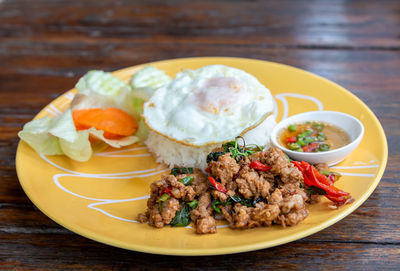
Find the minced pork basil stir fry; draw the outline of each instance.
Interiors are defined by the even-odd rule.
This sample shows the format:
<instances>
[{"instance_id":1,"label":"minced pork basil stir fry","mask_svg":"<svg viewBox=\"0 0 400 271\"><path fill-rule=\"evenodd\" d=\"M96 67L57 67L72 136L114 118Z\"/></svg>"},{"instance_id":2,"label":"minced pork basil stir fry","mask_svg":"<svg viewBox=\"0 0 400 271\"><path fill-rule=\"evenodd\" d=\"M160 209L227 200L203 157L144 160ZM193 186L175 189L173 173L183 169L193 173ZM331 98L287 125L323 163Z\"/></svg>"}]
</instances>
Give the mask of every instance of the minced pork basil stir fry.
<instances>
[{"instance_id":1,"label":"minced pork basil stir fry","mask_svg":"<svg viewBox=\"0 0 400 271\"><path fill-rule=\"evenodd\" d=\"M175 227L185 227L191 223L197 234L216 233L216 220L225 220L231 229L244 229L277 224L283 227L297 225L309 215L308 204L318 203L322 194L334 203L334 208L352 201L350 194L335 187L334 183L339 179L340 174L329 171L326 164L320 164L313 166L303 161L291 161L279 148L271 148L265 151L257 146L246 146L242 137L235 140L225 144L220 148L213 150L207 157L208 166L204 172L198 169L186 168L172 168L171 173L152 183L150 187L151 193L147 203L148 210L137 218L141 222L159 228L169 225Z\"/></svg>"}]
</instances>

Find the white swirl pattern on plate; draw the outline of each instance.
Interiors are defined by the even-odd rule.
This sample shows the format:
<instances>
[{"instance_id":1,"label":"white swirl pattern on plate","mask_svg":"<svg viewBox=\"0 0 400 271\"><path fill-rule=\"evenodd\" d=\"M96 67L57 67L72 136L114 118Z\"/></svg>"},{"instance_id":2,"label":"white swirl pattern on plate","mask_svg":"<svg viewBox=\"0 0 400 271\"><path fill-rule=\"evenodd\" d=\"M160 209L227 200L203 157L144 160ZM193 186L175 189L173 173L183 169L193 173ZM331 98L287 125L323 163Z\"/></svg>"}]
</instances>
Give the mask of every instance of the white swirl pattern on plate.
<instances>
[{"instance_id":1,"label":"white swirl pattern on plate","mask_svg":"<svg viewBox=\"0 0 400 271\"><path fill-rule=\"evenodd\" d=\"M142 170L126 172L95 174L86 173L70 170L59 165L51 161L44 155L40 155L46 162L69 174L55 174L53 177L54 184L62 190L72 195L83 199L96 201L87 205L88 208L98 211L107 216L121 221L138 223L138 221L117 216L110 213L98 207L98 206L125 202L129 202L148 199L150 195L145 195L133 198L121 199L103 199L84 196L70 190L61 184L59 179L62 177L73 177L97 179L131 179L156 175L169 171L170 170L161 166L154 168ZM292 93L283 93L275 95L275 98L281 101L283 106L283 114L282 119L288 118L289 106L286 97L292 97L309 100L315 103L319 110L323 110L323 105L317 98L310 96ZM142 151L148 149L145 147L136 147L121 150L106 152L101 152L94 155L99 156L113 158L135 158L152 156L152 153L126 154L126 153L134 151ZM378 164L369 165L369 163L375 162L372 160L367 162L358 161L353 164L355 165L341 166L336 166L331 168L338 169L358 169L379 168ZM376 174L347 172L338 172L344 176L374 177ZM54 116L61 114L61 110L51 104L45 108L46 112ZM70 91L62 95L70 101L75 95ZM275 105L273 114L276 119L278 113L276 101L274 100ZM219 228L227 227L229 225L221 225L216 227ZM189 225L185 228L191 228Z\"/></svg>"}]
</instances>

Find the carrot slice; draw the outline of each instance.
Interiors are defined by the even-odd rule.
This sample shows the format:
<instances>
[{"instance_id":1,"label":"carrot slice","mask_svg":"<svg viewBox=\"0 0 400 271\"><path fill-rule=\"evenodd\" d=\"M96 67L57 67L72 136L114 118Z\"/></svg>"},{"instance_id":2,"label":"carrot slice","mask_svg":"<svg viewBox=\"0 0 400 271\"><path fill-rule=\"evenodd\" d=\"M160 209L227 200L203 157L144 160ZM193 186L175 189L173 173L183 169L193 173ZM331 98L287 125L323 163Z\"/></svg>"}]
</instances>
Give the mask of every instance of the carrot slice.
<instances>
[{"instance_id":1,"label":"carrot slice","mask_svg":"<svg viewBox=\"0 0 400 271\"><path fill-rule=\"evenodd\" d=\"M116 139L120 138L124 136L129 136L135 133L138 127L137 123L134 117L117 108L108 108L104 109L100 108L95 108L91 109L87 109L75 110L72 113L75 126L77 130L84 130L93 127L99 130L104 130L104 137L110 139Z\"/></svg>"}]
</instances>

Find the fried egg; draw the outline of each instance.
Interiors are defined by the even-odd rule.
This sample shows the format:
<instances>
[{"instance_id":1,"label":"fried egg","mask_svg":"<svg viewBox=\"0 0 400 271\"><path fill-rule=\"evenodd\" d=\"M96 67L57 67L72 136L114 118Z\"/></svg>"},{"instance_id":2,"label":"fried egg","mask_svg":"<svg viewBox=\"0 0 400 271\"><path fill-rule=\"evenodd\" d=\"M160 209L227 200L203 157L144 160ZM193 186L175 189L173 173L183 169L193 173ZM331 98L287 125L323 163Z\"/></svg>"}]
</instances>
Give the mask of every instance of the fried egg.
<instances>
[{"instance_id":1,"label":"fried egg","mask_svg":"<svg viewBox=\"0 0 400 271\"><path fill-rule=\"evenodd\" d=\"M184 70L178 73L170 83L156 90L150 100L144 104L144 110L143 117L146 124L151 130L171 140L188 146L199 147L229 141L240 135L244 134L261 123L272 113L274 105L270 91L253 76L242 70L222 65L210 65L194 70Z\"/></svg>"}]
</instances>

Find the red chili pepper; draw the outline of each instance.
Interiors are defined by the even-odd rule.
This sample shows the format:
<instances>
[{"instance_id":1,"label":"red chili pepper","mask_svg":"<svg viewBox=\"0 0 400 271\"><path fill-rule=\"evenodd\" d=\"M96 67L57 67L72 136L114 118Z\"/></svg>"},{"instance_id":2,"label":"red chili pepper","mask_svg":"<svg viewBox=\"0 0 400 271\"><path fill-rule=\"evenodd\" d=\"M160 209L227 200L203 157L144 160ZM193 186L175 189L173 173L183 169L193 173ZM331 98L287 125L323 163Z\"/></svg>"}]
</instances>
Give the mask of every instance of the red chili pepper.
<instances>
[{"instance_id":1,"label":"red chili pepper","mask_svg":"<svg viewBox=\"0 0 400 271\"><path fill-rule=\"evenodd\" d=\"M163 193L170 194L168 195L173 196L171 192L172 188L173 187L166 187L168 188L164 189Z\"/></svg>"},{"instance_id":2,"label":"red chili pepper","mask_svg":"<svg viewBox=\"0 0 400 271\"><path fill-rule=\"evenodd\" d=\"M292 163L302 172L306 169L302 166L301 162L297 161L291 161L291 163Z\"/></svg>"},{"instance_id":3,"label":"red chili pepper","mask_svg":"<svg viewBox=\"0 0 400 271\"><path fill-rule=\"evenodd\" d=\"M309 178L313 179L314 185L324 190L329 194L327 195L336 196L346 196L350 194L346 192L345 192L330 184L327 184L322 182L315 176L313 168L314 170L315 168L314 167L310 165L310 166L306 172L306 173L309 177ZM321 175L325 177L325 182L329 182L325 176L321 174Z\"/></svg>"},{"instance_id":4,"label":"red chili pepper","mask_svg":"<svg viewBox=\"0 0 400 271\"><path fill-rule=\"evenodd\" d=\"M211 171L210 167L208 167L204 170L206 171L204 172L211 173Z\"/></svg>"},{"instance_id":5,"label":"red chili pepper","mask_svg":"<svg viewBox=\"0 0 400 271\"><path fill-rule=\"evenodd\" d=\"M297 138L295 137L287 137L286 140L287 143L293 143L297 142Z\"/></svg>"},{"instance_id":6,"label":"red chili pepper","mask_svg":"<svg viewBox=\"0 0 400 271\"><path fill-rule=\"evenodd\" d=\"M333 174L331 174L328 179L332 182L332 186L336 180L336 176Z\"/></svg>"},{"instance_id":7,"label":"red chili pepper","mask_svg":"<svg viewBox=\"0 0 400 271\"><path fill-rule=\"evenodd\" d=\"M308 163L304 161L300 161L302 162L296 162L297 164L301 164L299 165L294 164L299 168L299 170L303 172L303 176L304 175L304 171L308 170L312 170L315 176L320 182L329 186L332 185L332 184L328 178L317 170L316 168L312 166Z\"/></svg>"},{"instance_id":8,"label":"red chili pepper","mask_svg":"<svg viewBox=\"0 0 400 271\"><path fill-rule=\"evenodd\" d=\"M333 184L332 183L326 176L321 173L314 167L310 165L312 170L314 174L318 180L319 181L324 184L329 186Z\"/></svg>"},{"instance_id":9,"label":"red chili pepper","mask_svg":"<svg viewBox=\"0 0 400 271\"><path fill-rule=\"evenodd\" d=\"M297 161L292 161L293 164L302 172L304 180L304 183L309 186L315 186L315 183L312 178L309 177L306 173L311 165L306 162L302 161L301 162Z\"/></svg>"},{"instance_id":10,"label":"red chili pepper","mask_svg":"<svg viewBox=\"0 0 400 271\"><path fill-rule=\"evenodd\" d=\"M346 201L350 198L352 197L348 196L344 196L336 197L329 195L325 195L325 197L334 202L342 204L346 203Z\"/></svg>"},{"instance_id":11,"label":"red chili pepper","mask_svg":"<svg viewBox=\"0 0 400 271\"><path fill-rule=\"evenodd\" d=\"M249 166L250 166L250 168L260 171L268 171L273 167L271 166L267 166L263 164L259 161L256 160L256 161L251 162Z\"/></svg>"},{"instance_id":12,"label":"red chili pepper","mask_svg":"<svg viewBox=\"0 0 400 271\"><path fill-rule=\"evenodd\" d=\"M293 160L293 164L303 173L304 183L308 186L315 186L322 189L328 193L327 197L331 200L337 202L345 202L350 196L350 194L335 187L331 181L331 180L317 170L316 168L304 161L298 162Z\"/></svg>"},{"instance_id":13,"label":"red chili pepper","mask_svg":"<svg viewBox=\"0 0 400 271\"><path fill-rule=\"evenodd\" d=\"M310 165L309 165L303 170L302 174L303 172L304 183L308 186L318 186L315 176L312 176L311 172L310 174Z\"/></svg>"},{"instance_id":14,"label":"red chili pepper","mask_svg":"<svg viewBox=\"0 0 400 271\"><path fill-rule=\"evenodd\" d=\"M301 163L301 164L304 168L310 165L310 164L304 161L299 162Z\"/></svg>"},{"instance_id":15,"label":"red chili pepper","mask_svg":"<svg viewBox=\"0 0 400 271\"><path fill-rule=\"evenodd\" d=\"M221 183L217 182L214 178L210 176L209 178L208 176L208 179L217 190L223 193L226 193L227 191L227 190Z\"/></svg>"},{"instance_id":16,"label":"red chili pepper","mask_svg":"<svg viewBox=\"0 0 400 271\"><path fill-rule=\"evenodd\" d=\"M312 152L317 149L319 148L319 143L313 142L315 143L312 143L302 147L303 151L306 152Z\"/></svg>"}]
</instances>

